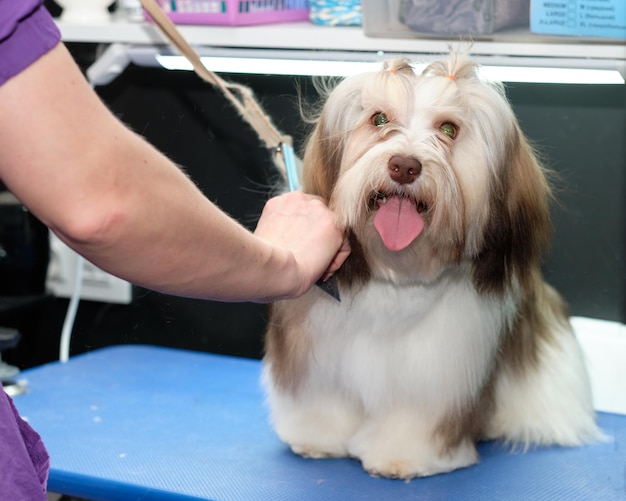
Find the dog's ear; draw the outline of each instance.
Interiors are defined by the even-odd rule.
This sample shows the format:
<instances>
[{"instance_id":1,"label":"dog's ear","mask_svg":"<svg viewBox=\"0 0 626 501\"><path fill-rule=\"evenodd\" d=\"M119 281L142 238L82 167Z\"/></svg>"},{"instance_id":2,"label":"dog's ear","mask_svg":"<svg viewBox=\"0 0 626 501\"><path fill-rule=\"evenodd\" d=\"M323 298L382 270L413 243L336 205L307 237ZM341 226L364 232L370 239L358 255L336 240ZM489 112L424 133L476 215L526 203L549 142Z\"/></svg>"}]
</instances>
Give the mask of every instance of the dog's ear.
<instances>
[{"instance_id":1,"label":"dog's ear","mask_svg":"<svg viewBox=\"0 0 626 501\"><path fill-rule=\"evenodd\" d=\"M329 201L340 170L343 148L344 135L338 132L333 133L328 109L324 109L317 123L313 132L307 141L303 160L304 166L302 184L303 191L320 196L327 202Z\"/></svg>"},{"instance_id":2,"label":"dog's ear","mask_svg":"<svg viewBox=\"0 0 626 501\"><path fill-rule=\"evenodd\" d=\"M510 280L516 280L521 287L527 287L541 265L542 256L550 241L551 229L549 210L551 191L544 172L535 153L516 123L508 142L504 168L493 181L494 187L491 192L491 213L485 232L485 242L483 250L475 261L474 274L475 282L480 291L501 293L506 287L513 285Z\"/></svg>"},{"instance_id":3,"label":"dog's ear","mask_svg":"<svg viewBox=\"0 0 626 501\"><path fill-rule=\"evenodd\" d=\"M537 158L537 156L518 126L516 135L517 139L511 149L510 156L511 172L510 183L506 200L512 236L511 264L521 282L524 284L541 264L542 256L549 245L552 229L550 218L549 205L552 195L545 173Z\"/></svg>"}]
</instances>

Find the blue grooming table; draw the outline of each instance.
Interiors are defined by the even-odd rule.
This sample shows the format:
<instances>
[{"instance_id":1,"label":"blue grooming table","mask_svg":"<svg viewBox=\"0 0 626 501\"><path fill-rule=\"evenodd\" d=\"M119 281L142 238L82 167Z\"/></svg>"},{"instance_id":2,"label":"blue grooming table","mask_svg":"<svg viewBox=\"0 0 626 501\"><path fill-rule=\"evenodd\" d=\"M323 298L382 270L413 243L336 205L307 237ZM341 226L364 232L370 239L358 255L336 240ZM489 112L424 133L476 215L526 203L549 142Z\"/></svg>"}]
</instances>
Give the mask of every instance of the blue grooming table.
<instances>
[{"instance_id":1,"label":"blue grooming table","mask_svg":"<svg viewBox=\"0 0 626 501\"><path fill-rule=\"evenodd\" d=\"M67 364L53 363L25 371L30 392L14 397L20 412L40 432L52 458L48 490L95 500L214 500L218 501L429 500L626 500L626 415L599 414L599 424L611 440L579 448L544 448L516 454L496 442L480 445L481 462L473 467L433 477L403 481L374 478L365 473L357 461L348 459L304 459L292 454L272 431L259 382L260 365L259 361L151 346L129 345L101 349L72 358Z\"/></svg>"}]
</instances>

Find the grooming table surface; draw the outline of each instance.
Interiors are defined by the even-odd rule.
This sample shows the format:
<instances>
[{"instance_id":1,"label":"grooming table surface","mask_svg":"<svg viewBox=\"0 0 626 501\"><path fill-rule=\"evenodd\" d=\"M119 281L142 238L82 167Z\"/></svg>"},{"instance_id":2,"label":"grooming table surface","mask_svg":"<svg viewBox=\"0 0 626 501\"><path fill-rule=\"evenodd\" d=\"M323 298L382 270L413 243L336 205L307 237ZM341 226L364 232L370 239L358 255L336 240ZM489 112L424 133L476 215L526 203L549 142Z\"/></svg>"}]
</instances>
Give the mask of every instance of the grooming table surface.
<instances>
[{"instance_id":1,"label":"grooming table surface","mask_svg":"<svg viewBox=\"0 0 626 501\"><path fill-rule=\"evenodd\" d=\"M409 482L369 477L358 461L347 459L304 459L292 454L273 433L259 382L260 365L259 361L150 346L115 346L76 356L65 364L53 363L22 372L30 391L14 398L20 412L42 436L51 456L50 491L99 500L187 500L196 499L221 501L424 500L626 500L626 416L600 412L599 422L609 441L578 448L544 448L517 454L497 443L480 444L481 463L449 474L413 480Z\"/></svg>"}]
</instances>

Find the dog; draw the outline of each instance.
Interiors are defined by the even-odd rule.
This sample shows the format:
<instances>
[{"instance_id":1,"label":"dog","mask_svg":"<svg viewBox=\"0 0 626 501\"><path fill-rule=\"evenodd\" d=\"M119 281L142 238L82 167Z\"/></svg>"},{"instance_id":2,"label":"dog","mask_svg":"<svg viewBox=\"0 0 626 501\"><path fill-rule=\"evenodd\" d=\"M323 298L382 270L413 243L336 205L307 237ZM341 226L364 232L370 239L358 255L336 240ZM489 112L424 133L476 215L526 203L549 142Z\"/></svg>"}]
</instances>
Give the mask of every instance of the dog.
<instances>
[{"instance_id":1,"label":"dog","mask_svg":"<svg viewBox=\"0 0 626 501\"><path fill-rule=\"evenodd\" d=\"M297 454L310 458L347 457L358 459L370 475L402 479L434 475L473 465L478 461L477 441L498 439L520 448L546 445L577 446L599 438L585 364L562 298L541 276L541 259L551 237L549 207L552 195L545 171L519 126L501 85L483 80L476 64L462 51L452 51L448 59L433 62L419 75L405 59L388 62L381 71L346 78L329 94L304 150L302 190L325 198L348 236L353 253L333 278L340 293L340 303L316 287L300 298L271 304L262 372L275 433Z\"/></svg>"}]
</instances>

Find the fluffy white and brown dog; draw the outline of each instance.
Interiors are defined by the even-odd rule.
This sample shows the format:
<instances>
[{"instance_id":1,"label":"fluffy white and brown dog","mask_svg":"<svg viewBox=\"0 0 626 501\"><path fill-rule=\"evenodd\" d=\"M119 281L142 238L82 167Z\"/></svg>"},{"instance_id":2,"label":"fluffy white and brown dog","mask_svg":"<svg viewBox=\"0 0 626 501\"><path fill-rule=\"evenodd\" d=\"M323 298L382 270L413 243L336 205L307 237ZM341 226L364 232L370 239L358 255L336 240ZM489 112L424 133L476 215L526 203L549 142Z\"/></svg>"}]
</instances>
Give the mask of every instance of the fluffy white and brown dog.
<instances>
[{"instance_id":1,"label":"fluffy white and brown dog","mask_svg":"<svg viewBox=\"0 0 626 501\"><path fill-rule=\"evenodd\" d=\"M535 444L578 445L598 437L585 365L561 297L543 281L540 269L541 253L550 241L549 187L541 166L520 129L500 84L484 82L475 64L459 53L431 64L418 76L405 60L390 61L382 71L346 78L330 93L305 151L303 189L326 199L349 234L353 254L335 276L341 303L316 288L301 298L272 304L264 362L264 375L275 432L296 453L310 458L353 456L373 475L405 479L451 471L477 462L476 441L496 438L525 447Z\"/></svg>"}]
</instances>

